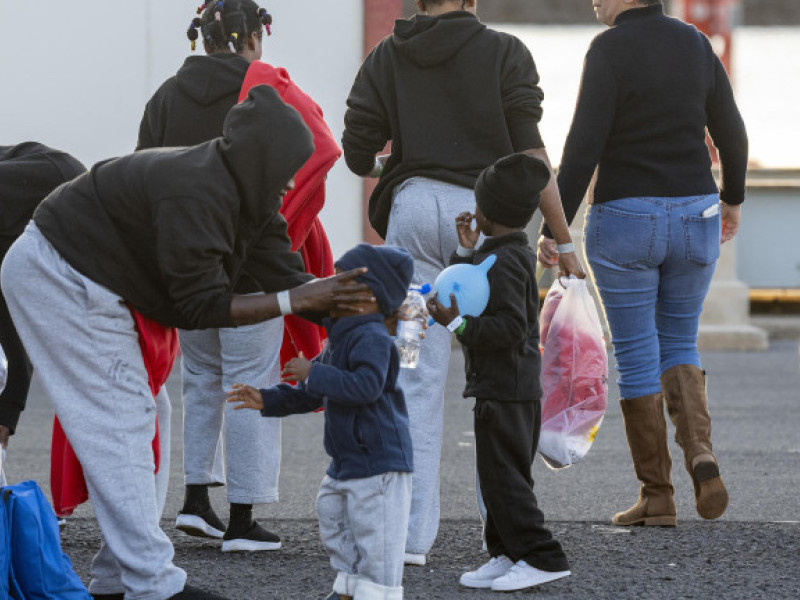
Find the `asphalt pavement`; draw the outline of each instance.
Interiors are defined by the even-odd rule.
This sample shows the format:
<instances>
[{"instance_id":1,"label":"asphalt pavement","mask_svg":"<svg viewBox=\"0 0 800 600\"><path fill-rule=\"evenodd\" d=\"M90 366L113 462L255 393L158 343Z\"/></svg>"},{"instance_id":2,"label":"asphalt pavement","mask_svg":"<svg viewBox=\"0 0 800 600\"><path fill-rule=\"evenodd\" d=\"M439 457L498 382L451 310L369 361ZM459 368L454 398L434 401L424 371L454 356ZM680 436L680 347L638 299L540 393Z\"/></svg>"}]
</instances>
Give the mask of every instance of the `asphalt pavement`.
<instances>
[{"instance_id":1,"label":"asphalt pavement","mask_svg":"<svg viewBox=\"0 0 800 600\"><path fill-rule=\"evenodd\" d=\"M774 339L765 352L704 352L715 449L732 500L726 514L715 522L702 521L694 511L692 483L683 468L681 450L671 441L679 524L675 529L612 528L610 515L634 503L638 489L625 440L613 374L607 415L585 461L562 471L551 471L538 457L534 465L535 490L552 531L563 544L571 562L573 576L532 590L504 595L513 598L615 599L792 600L800 598L800 359L797 338ZM283 424L283 456L279 503L258 507L255 512L262 524L283 536L281 551L248 554L221 554L219 543L187 537L171 526L182 501L182 411L178 368L167 383L173 406L172 481L162 526L175 543L177 564L187 570L190 582L224 594L233 599L325 599L334 577L317 534L314 498L328 461L322 446L322 414L287 417ZM439 536L425 567L406 567L404 586L407 600L450 599L480 600L499 597L495 592L466 590L458 585L459 574L484 562L474 492L474 444L471 403L461 397L464 364L459 350L452 355L447 388L441 483L442 512ZM7 473L10 483L35 478L48 493L50 435L53 411L35 379L28 407L8 448ZM91 558L99 543L99 531L88 503L73 514L62 536L63 547L86 582ZM228 517L224 489L213 489L212 502L223 520Z\"/></svg>"}]
</instances>

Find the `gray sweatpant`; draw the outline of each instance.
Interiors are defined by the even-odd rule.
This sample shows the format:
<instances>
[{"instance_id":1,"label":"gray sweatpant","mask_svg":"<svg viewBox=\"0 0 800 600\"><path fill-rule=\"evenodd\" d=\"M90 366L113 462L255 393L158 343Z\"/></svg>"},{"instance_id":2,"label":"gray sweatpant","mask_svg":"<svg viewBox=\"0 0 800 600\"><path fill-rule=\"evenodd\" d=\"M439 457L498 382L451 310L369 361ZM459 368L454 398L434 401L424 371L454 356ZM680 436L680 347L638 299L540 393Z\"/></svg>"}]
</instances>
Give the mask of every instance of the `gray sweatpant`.
<instances>
[{"instance_id":1,"label":"gray sweatpant","mask_svg":"<svg viewBox=\"0 0 800 600\"><path fill-rule=\"evenodd\" d=\"M414 455L411 511L406 549L408 553L428 555L438 532L440 510L439 497L439 474L442 440L444 394L452 340L446 328L434 324L427 332L421 347L419 364L416 369L402 369L398 381L404 392L409 414L409 423ZM475 197L471 189L424 178L410 178L395 189L385 243L404 247L411 253L415 263L414 284L433 283L440 272L449 265L450 256L459 245L454 218L463 211L475 211Z\"/></svg>"},{"instance_id":2,"label":"gray sweatpant","mask_svg":"<svg viewBox=\"0 0 800 600\"><path fill-rule=\"evenodd\" d=\"M3 290L12 318L45 390L54 405L61 424L81 464L105 546L92 567L91 593L118 593L121 580L128 600L163 600L183 590L187 574L173 564L173 547L159 525L161 495L157 489L152 442L155 432L156 406L150 389L133 319L122 298L73 269L31 222L6 255L0 275ZM161 436L169 436L169 421L160 422Z\"/></svg>"},{"instance_id":3,"label":"gray sweatpant","mask_svg":"<svg viewBox=\"0 0 800 600\"><path fill-rule=\"evenodd\" d=\"M325 475L316 500L321 539L329 554L331 565L337 574L333 589L340 595L354 596L354 600L400 600L402 596L402 583L406 535L411 497L411 474L403 472L389 472L362 479L338 480Z\"/></svg>"},{"instance_id":4,"label":"gray sweatpant","mask_svg":"<svg viewBox=\"0 0 800 600\"><path fill-rule=\"evenodd\" d=\"M226 402L226 391L235 383L243 383L258 388L270 387L280 382L280 350L283 337L283 318L277 318L262 323L234 328L180 331L180 340L183 357L182 362L184 413L184 463L186 484L227 484L228 503L253 504L277 502L281 451L281 420L277 418L264 418L256 411L238 411Z\"/></svg>"}]
</instances>

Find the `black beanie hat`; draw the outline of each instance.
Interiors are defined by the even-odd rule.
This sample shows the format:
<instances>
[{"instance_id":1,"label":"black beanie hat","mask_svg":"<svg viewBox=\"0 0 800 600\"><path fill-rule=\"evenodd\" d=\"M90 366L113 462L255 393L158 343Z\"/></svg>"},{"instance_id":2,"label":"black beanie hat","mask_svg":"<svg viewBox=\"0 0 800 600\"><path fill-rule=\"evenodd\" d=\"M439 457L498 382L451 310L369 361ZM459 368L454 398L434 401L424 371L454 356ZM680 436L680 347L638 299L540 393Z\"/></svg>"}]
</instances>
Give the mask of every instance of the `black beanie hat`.
<instances>
[{"instance_id":1,"label":"black beanie hat","mask_svg":"<svg viewBox=\"0 0 800 600\"><path fill-rule=\"evenodd\" d=\"M500 159L494 164L484 170L479 176L475 186L476 202L484 216L489 220L508 227L522 227L526 225L540 204L540 192L545 188L551 177L550 169L540 160L523 153L516 153Z\"/></svg>"},{"instance_id":2,"label":"black beanie hat","mask_svg":"<svg viewBox=\"0 0 800 600\"><path fill-rule=\"evenodd\" d=\"M334 264L344 271L365 266L370 270L366 273L356 278L358 282L368 285L375 296L382 313L387 316L392 316L405 299L410 285L414 270L413 259L405 249L395 246L374 246L366 243L362 243L348 251Z\"/></svg>"}]
</instances>

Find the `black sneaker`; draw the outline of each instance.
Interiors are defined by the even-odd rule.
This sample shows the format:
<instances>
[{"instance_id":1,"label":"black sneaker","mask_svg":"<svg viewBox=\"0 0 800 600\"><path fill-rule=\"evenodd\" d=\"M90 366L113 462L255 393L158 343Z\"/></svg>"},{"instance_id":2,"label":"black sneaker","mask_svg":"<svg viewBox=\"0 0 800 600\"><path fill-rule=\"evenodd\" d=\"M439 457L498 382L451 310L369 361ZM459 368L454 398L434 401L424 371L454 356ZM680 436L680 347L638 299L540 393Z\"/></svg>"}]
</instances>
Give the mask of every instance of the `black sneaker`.
<instances>
[{"instance_id":1,"label":"black sneaker","mask_svg":"<svg viewBox=\"0 0 800 600\"><path fill-rule=\"evenodd\" d=\"M204 511L197 513L180 512L177 517L175 525L176 528L191 536L222 539L225 532L225 527L211 507Z\"/></svg>"},{"instance_id":2,"label":"black sneaker","mask_svg":"<svg viewBox=\"0 0 800 600\"><path fill-rule=\"evenodd\" d=\"M281 541L279 536L266 530L253 520L250 527L245 533L226 531L223 538L222 552L247 551L264 551L277 550L281 548Z\"/></svg>"},{"instance_id":3,"label":"black sneaker","mask_svg":"<svg viewBox=\"0 0 800 600\"><path fill-rule=\"evenodd\" d=\"M171 596L168 600L230 600L227 598L186 584L183 591L175 595Z\"/></svg>"}]
</instances>

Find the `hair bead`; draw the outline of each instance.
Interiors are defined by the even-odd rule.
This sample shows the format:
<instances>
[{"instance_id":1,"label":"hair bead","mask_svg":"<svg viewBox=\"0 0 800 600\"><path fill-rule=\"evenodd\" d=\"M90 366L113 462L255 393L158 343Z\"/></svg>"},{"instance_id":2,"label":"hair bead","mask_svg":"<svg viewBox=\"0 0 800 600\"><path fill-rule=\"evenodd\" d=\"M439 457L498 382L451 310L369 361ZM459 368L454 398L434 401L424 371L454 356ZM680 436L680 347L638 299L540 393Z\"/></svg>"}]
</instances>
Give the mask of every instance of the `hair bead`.
<instances>
[{"instance_id":1,"label":"hair bead","mask_svg":"<svg viewBox=\"0 0 800 600\"><path fill-rule=\"evenodd\" d=\"M187 36L191 43L191 50L195 52L196 46L196 41L198 38L198 33L197 29L201 26L201 22L200 18L195 17L191 22L189 27L187 31Z\"/></svg>"}]
</instances>

